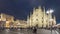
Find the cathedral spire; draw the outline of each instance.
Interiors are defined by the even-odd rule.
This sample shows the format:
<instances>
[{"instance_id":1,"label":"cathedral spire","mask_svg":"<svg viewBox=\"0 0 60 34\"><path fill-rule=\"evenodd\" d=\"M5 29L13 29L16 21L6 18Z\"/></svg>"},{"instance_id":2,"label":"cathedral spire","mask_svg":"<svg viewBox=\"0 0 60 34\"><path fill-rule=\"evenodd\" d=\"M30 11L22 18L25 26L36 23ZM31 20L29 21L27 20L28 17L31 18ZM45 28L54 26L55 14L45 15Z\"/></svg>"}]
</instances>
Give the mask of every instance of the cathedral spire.
<instances>
[{"instance_id":1,"label":"cathedral spire","mask_svg":"<svg viewBox=\"0 0 60 34\"><path fill-rule=\"evenodd\" d=\"M41 9L41 6L37 7L40 9Z\"/></svg>"},{"instance_id":2,"label":"cathedral spire","mask_svg":"<svg viewBox=\"0 0 60 34\"><path fill-rule=\"evenodd\" d=\"M34 6L33 11L35 11L35 7Z\"/></svg>"},{"instance_id":3,"label":"cathedral spire","mask_svg":"<svg viewBox=\"0 0 60 34\"><path fill-rule=\"evenodd\" d=\"M45 7L43 7L44 11L45 14Z\"/></svg>"},{"instance_id":4,"label":"cathedral spire","mask_svg":"<svg viewBox=\"0 0 60 34\"><path fill-rule=\"evenodd\" d=\"M32 13L30 11L29 19L31 19Z\"/></svg>"},{"instance_id":5,"label":"cathedral spire","mask_svg":"<svg viewBox=\"0 0 60 34\"><path fill-rule=\"evenodd\" d=\"M45 12L45 7L43 7L44 15L43 13L44 18L46 13Z\"/></svg>"},{"instance_id":6,"label":"cathedral spire","mask_svg":"<svg viewBox=\"0 0 60 34\"><path fill-rule=\"evenodd\" d=\"M35 13L35 9L36 10L34 6L32 14L33 13Z\"/></svg>"},{"instance_id":7,"label":"cathedral spire","mask_svg":"<svg viewBox=\"0 0 60 34\"><path fill-rule=\"evenodd\" d=\"M29 23L29 14L27 17L27 23Z\"/></svg>"},{"instance_id":8,"label":"cathedral spire","mask_svg":"<svg viewBox=\"0 0 60 34\"><path fill-rule=\"evenodd\" d=\"M53 20L54 18L54 23L56 26L56 17L54 15Z\"/></svg>"}]
</instances>

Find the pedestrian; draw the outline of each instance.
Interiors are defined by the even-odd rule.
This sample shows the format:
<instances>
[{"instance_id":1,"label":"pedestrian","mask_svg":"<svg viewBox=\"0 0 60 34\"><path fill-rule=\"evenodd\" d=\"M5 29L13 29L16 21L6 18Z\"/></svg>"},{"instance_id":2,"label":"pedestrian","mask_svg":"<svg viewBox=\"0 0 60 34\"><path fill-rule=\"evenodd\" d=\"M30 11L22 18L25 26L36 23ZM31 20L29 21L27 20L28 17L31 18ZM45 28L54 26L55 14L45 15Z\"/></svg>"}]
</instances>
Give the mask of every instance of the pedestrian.
<instances>
[{"instance_id":1,"label":"pedestrian","mask_svg":"<svg viewBox=\"0 0 60 34\"><path fill-rule=\"evenodd\" d=\"M33 33L36 34L37 34L37 28L35 26L33 29Z\"/></svg>"}]
</instances>

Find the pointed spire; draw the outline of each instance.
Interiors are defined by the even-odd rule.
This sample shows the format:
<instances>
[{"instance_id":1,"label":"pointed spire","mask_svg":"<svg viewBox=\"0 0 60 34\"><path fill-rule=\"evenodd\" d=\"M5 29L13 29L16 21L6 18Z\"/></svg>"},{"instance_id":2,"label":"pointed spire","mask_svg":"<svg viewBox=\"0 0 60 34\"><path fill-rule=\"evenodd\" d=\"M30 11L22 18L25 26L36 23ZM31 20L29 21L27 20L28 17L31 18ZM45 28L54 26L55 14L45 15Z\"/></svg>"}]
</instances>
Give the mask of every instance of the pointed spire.
<instances>
[{"instance_id":1,"label":"pointed spire","mask_svg":"<svg viewBox=\"0 0 60 34\"><path fill-rule=\"evenodd\" d=\"M39 6L38 9L41 9L41 6Z\"/></svg>"},{"instance_id":2,"label":"pointed spire","mask_svg":"<svg viewBox=\"0 0 60 34\"><path fill-rule=\"evenodd\" d=\"M53 19L56 21L56 17L54 15Z\"/></svg>"},{"instance_id":3,"label":"pointed spire","mask_svg":"<svg viewBox=\"0 0 60 34\"><path fill-rule=\"evenodd\" d=\"M34 6L33 11L31 17L35 14L36 10Z\"/></svg>"},{"instance_id":4,"label":"pointed spire","mask_svg":"<svg viewBox=\"0 0 60 34\"><path fill-rule=\"evenodd\" d=\"M29 15L28 14L27 19L29 19Z\"/></svg>"},{"instance_id":5,"label":"pointed spire","mask_svg":"<svg viewBox=\"0 0 60 34\"><path fill-rule=\"evenodd\" d=\"M54 18L54 23L56 26L56 17L54 15L53 20Z\"/></svg>"},{"instance_id":6,"label":"pointed spire","mask_svg":"<svg viewBox=\"0 0 60 34\"><path fill-rule=\"evenodd\" d=\"M35 7L34 6L33 11L35 11Z\"/></svg>"},{"instance_id":7,"label":"pointed spire","mask_svg":"<svg viewBox=\"0 0 60 34\"><path fill-rule=\"evenodd\" d=\"M29 21L29 14L27 17L27 24Z\"/></svg>"},{"instance_id":8,"label":"pointed spire","mask_svg":"<svg viewBox=\"0 0 60 34\"><path fill-rule=\"evenodd\" d=\"M32 14L31 11L29 16L30 18Z\"/></svg>"},{"instance_id":9,"label":"pointed spire","mask_svg":"<svg viewBox=\"0 0 60 34\"><path fill-rule=\"evenodd\" d=\"M43 14L45 18L45 7L43 7L44 14Z\"/></svg>"},{"instance_id":10,"label":"pointed spire","mask_svg":"<svg viewBox=\"0 0 60 34\"><path fill-rule=\"evenodd\" d=\"M55 15L54 14L54 19L56 19Z\"/></svg>"},{"instance_id":11,"label":"pointed spire","mask_svg":"<svg viewBox=\"0 0 60 34\"><path fill-rule=\"evenodd\" d=\"M45 7L43 7L44 11L45 14Z\"/></svg>"}]
</instances>

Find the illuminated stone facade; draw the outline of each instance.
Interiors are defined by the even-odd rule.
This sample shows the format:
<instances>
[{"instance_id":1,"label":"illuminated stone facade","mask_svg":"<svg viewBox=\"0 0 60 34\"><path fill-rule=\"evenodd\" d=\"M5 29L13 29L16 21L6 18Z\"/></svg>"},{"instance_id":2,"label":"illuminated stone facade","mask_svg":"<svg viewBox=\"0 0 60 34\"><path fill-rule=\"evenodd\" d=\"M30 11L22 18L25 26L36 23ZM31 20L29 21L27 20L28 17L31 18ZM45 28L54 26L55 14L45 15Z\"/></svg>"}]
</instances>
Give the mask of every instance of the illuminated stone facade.
<instances>
[{"instance_id":1,"label":"illuminated stone facade","mask_svg":"<svg viewBox=\"0 0 60 34\"><path fill-rule=\"evenodd\" d=\"M17 20L15 21L14 22L13 27L15 27L26 28L27 26L27 22L24 20L15 19Z\"/></svg>"},{"instance_id":2,"label":"illuminated stone facade","mask_svg":"<svg viewBox=\"0 0 60 34\"><path fill-rule=\"evenodd\" d=\"M1 23L5 22L4 25L4 27L10 27L10 22L11 24L14 20L14 17L3 13L0 14L0 18L1 20L0 21L4 21Z\"/></svg>"},{"instance_id":3,"label":"illuminated stone facade","mask_svg":"<svg viewBox=\"0 0 60 34\"><path fill-rule=\"evenodd\" d=\"M0 27L4 27L8 28L15 27L15 28L19 27L24 28L29 27L27 25L27 21L23 20L19 20L19 19L14 20L14 16L9 15L2 13L0 15Z\"/></svg>"},{"instance_id":4,"label":"illuminated stone facade","mask_svg":"<svg viewBox=\"0 0 60 34\"><path fill-rule=\"evenodd\" d=\"M30 13L30 18L28 15L27 19L27 23L28 22L30 27L36 27L36 26L40 28L43 27L44 28L49 27L53 25L56 25L56 20L55 15L53 19L52 17L53 21L50 22L49 20L50 16L50 14L46 14L45 8L43 11L42 9L39 5L38 9L33 8L35 9L33 9L33 13ZM51 14L51 16L52 16L52 15Z\"/></svg>"},{"instance_id":5,"label":"illuminated stone facade","mask_svg":"<svg viewBox=\"0 0 60 34\"><path fill-rule=\"evenodd\" d=\"M3 23L1 24L0 24L0 28L2 26L3 28L3 26L8 28L13 27L19 27L23 28L32 27L37 27L41 28L41 27L45 28L48 27L48 29L51 25L52 26L56 25L56 19L54 15L53 18L52 17L52 15L50 14L46 14L46 13L45 9L42 10L40 6L36 9L34 7L33 12L34 13L30 13L30 16L27 16L27 21L23 20L19 20L19 19L14 20L14 16L12 16L2 13L0 15L0 23ZM50 16L52 19L52 20L51 22L50 20Z\"/></svg>"}]
</instances>

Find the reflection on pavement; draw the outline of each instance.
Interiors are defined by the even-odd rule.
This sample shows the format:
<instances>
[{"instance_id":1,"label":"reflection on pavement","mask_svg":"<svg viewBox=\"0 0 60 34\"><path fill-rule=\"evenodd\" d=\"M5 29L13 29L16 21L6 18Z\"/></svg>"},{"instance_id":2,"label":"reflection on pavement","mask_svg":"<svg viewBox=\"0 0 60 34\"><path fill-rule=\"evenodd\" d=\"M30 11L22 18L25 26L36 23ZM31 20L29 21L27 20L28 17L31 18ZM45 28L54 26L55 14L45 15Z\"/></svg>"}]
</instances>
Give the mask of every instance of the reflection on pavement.
<instances>
[{"instance_id":1,"label":"reflection on pavement","mask_svg":"<svg viewBox=\"0 0 60 34\"><path fill-rule=\"evenodd\" d=\"M19 29L15 30L17 29L12 30L8 29L4 29L6 30L2 30L1 29L0 34L31 34L32 32L32 30L28 29Z\"/></svg>"}]
</instances>

